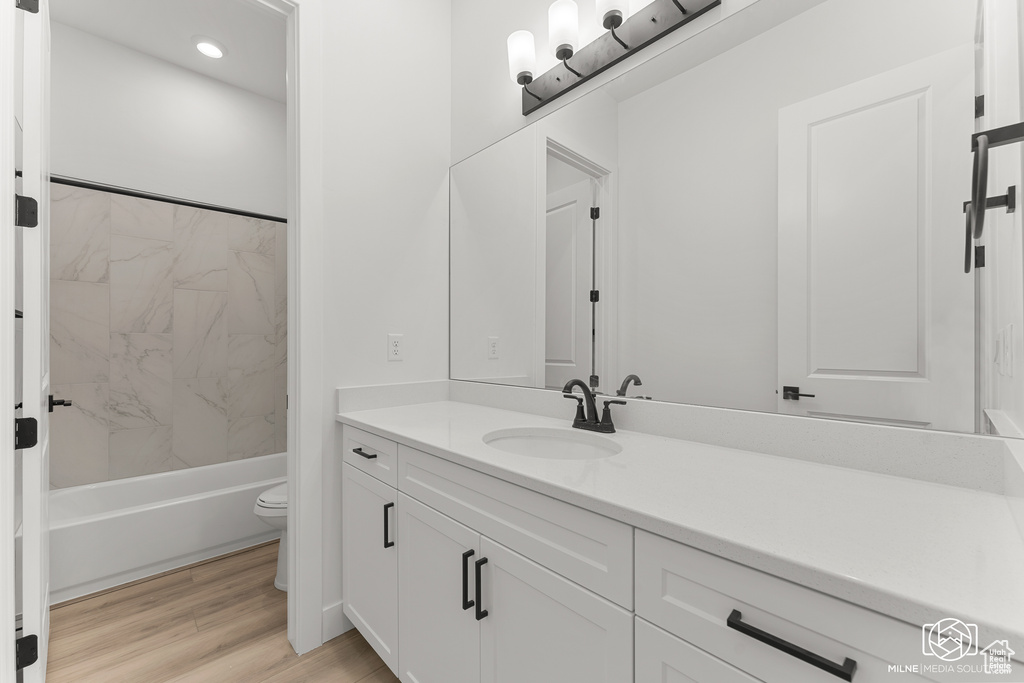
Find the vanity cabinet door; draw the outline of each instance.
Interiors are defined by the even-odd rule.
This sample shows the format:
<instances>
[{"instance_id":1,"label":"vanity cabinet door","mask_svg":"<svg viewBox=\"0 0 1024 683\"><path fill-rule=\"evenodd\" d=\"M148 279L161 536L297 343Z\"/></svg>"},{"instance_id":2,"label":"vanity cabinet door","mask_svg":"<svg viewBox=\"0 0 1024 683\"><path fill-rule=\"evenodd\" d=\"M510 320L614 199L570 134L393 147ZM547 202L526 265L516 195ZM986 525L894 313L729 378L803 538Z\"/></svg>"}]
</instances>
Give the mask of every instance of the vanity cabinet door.
<instances>
[{"instance_id":1,"label":"vanity cabinet door","mask_svg":"<svg viewBox=\"0 0 1024 683\"><path fill-rule=\"evenodd\" d=\"M633 680L633 616L620 607L485 537L481 541L481 586L482 608L488 613L481 621L481 682L486 683L619 683Z\"/></svg>"},{"instance_id":2,"label":"vanity cabinet door","mask_svg":"<svg viewBox=\"0 0 1024 683\"><path fill-rule=\"evenodd\" d=\"M475 562L480 556L480 536L474 531L403 494L399 494L399 640L402 644L399 659L399 679L405 683L476 683L480 677L480 627L475 610Z\"/></svg>"},{"instance_id":3,"label":"vanity cabinet door","mask_svg":"<svg viewBox=\"0 0 1024 683\"><path fill-rule=\"evenodd\" d=\"M345 463L343 467L343 528L344 576L343 580L344 612L391 670L396 671L398 667L398 599L397 590L398 546L396 542L398 517L396 513L397 491L391 487Z\"/></svg>"}]
</instances>

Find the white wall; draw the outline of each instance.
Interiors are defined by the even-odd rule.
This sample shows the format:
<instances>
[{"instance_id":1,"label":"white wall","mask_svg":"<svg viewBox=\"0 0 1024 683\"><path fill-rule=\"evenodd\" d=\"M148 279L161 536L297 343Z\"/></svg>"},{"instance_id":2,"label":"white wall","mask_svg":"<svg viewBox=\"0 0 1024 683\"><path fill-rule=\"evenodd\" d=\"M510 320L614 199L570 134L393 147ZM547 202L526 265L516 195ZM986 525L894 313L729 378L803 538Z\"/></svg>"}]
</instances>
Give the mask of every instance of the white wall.
<instances>
[{"instance_id":1,"label":"white wall","mask_svg":"<svg viewBox=\"0 0 1024 683\"><path fill-rule=\"evenodd\" d=\"M340 428L335 421L335 388L341 387L448 379L448 168L450 164L451 59L450 46L451 19L449 0L398 0L388 3L323 2L324 111L323 164L325 195L324 218L324 368L322 390L324 406L324 606L331 606L341 600L340 457L334 442L340 442ZM387 362L387 333L404 334L404 361Z\"/></svg>"},{"instance_id":2,"label":"white wall","mask_svg":"<svg viewBox=\"0 0 1024 683\"><path fill-rule=\"evenodd\" d=\"M777 400L777 164L778 112L779 108L973 40L974 4L957 0L861 0L830 0L716 58L621 104L619 121L620 163L619 333L621 373L636 372L644 379L644 393L667 400L774 412Z\"/></svg>"},{"instance_id":3,"label":"white wall","mask_svg":"<svg viewBox=\"0 0 1024 683\"><path fill-rule=\"evenodd\" d=\"M285 105L226 84L56 22L52 26L52 173L275 216L286 216Z\"/></svg>"}]
</instances>

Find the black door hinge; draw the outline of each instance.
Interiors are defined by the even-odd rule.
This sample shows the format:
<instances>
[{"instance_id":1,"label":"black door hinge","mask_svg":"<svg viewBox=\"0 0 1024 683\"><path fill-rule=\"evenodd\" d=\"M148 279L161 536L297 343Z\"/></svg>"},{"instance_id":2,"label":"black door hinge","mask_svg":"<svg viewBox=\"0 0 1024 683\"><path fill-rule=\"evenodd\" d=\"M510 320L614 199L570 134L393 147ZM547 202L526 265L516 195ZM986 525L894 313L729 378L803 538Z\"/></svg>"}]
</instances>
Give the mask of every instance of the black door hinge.
<instances>
[{"instance_id":1,"label":"black door hinge","mask_svg":"<svg viewBox=\"0 0 1024 683\"><path fill-rule=\"evenodd\" d=\"M595 374L589 377L589 384L592 389L596 389L599 385L599 376Z\"/></svg>"},{"instance_id":2,"label":"black door hinge","mask_svg":"<svg viewBox=\"0 0 1024 683\"><path fill-rule=\"evenodd\" d=\"M590 216L592 220L598 220L600 217L600 207L592 207L590 211Z\"/></svg>"},{"instance_id":3,"label":"black door hinge","mask_svg":"<svg viewBox=\"0 0 1024 683\"><path fill-rule=\"evenodd\" d=\"M39 9L39 0L15 0L16 8L32 13L38 13Z\"/></svg>"},{"instance_id":4,"label":"black door hinge","mask_svg":"<svg viewBox=\"0 0 1024 683\"><path fill-rule=\"evenodd\" d=\"M15 418L15 450L25 449L34 447L38 441L38 424L36 418Z\"/></svg>"},{"instance_id":5,"label":"black door hinge","mask_svg":"<svg viewBox=\"0 0 1024 683\"><path fill-rule=\"evenodd\" d=\"M38 661L38 637L35 635L29 635L16 639L16 670L20 671L30 666Z\"/></svg>"},{"instance_id":6,"label":"black door hinge","mask_svg":"<svg viewBox=\"0 0 1024 683\"><path fill-rule=\"evenodd\" d=\"M975 247L975 267L980 268L985 267L985 246L980 245Z\"/></svg>"},{"instance_id":7,"label":"black door hinge","mask_svg":"<svg viewBox=\"0 0 1024 683\"><path fill-rule=\"evenodd\" d=\"M985 115L985 95L980 95L975 97L975 110L974 114L975 118L979 118Z\"/></svg>"},{"instance_id":8,"label":"black door hinge","mask_svg":"<svg viewBox=\"0 0 1024 683\"><path fill-rule=\"evenodd\" d=\"M599 290L590 290L590 303L598 303L600 299L600 295Z\"/></svg>"},{"instance_id":9,"label":"black door hinge","mask_svg":"<svg viewBox=\"0 0 1024 683\"><path fill-rule=\"evenodd\" d=\"M38 204L36 200L32 198L19 195L16 195L15 212L15 224L19 227L35 228L38 224Z\"/></svg>"}]
</instances>

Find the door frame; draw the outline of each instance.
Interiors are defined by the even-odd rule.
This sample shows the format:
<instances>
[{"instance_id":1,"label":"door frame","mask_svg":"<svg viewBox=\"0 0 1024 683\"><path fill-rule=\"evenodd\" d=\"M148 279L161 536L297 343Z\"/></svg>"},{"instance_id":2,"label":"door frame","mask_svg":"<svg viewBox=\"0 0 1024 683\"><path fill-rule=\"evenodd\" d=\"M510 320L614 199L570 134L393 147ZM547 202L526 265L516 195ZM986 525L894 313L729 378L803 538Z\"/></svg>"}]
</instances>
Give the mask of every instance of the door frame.
<instances>
[{"instance_id":1,"label":"door frame","mask_svg":"<svg viewBox=\"0 0 1024 683\"><path fill-rule=\"evenodd\" d=\"M538 140L537 167L537 195L536 282L534 358L533 374L540 387L544 386L546 371L546 263L547 159L548 154L580 171L592 179L596 189L594 200L601 209L598 234L593 247L597 249L596 276L598 290L603 291L597 317L597 353L594 360L600 376L602 389L608 394L618 376L617 359L618 287L617 251L618 237L617 204L617 175L615 165L589 150L574 148L560 141L551 132L542 130Z\"/></svg>"},{"instance_id":2,"label":"door frame","mask_svg":"<svg viewBox=\"0 0 1024 683\"><path fill-rule=\"evenodd\" d=\"M288 544L288 640L299 655L323 645L322 567L324 402L323 395L323 235L322 108L323 90L321 46L323 0L247 0L275 12L286 18L286 90L287 276L288 287L287 410Z\"/></svg>"},{"instance_id":3,"label":"door frame","mask_svg":"<svg viewBox=\"0 0 1024 683\"><path fill-rule=\"evenodd\" d=\"M15 230L13 225L15 184L13 173L0 173L0 216L6 217L0 220L0 405L4 406L4 417L0 422L0 530L0 578L0 678L15 670L15 664L14 525L15 518L14 485L14 383L15 379L14 350L15 329L14 320L15 296ZM15 6L13 2L0 3L0 45L11 46L0 50L0 120L14 121L14 84ZM0 133L0 157L5 168L13 168L15 158L13 126L6 125Z\"/></svg>"}]
</instances>

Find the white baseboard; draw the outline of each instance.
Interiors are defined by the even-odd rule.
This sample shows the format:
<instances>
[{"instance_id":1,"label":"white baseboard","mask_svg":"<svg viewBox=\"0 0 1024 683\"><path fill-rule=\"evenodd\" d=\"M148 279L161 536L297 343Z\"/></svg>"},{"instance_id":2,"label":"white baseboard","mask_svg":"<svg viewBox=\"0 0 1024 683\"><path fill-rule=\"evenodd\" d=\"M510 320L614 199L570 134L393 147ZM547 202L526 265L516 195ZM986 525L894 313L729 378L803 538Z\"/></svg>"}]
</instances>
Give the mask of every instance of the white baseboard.
<instances>
[{"instance_id":1,"label":"white baseboard","mask_svg":"<svg viewBox=\"0 0 1024 683\"><path fill-rule=\"evenodd\" d=\"M353 622L343 613L343 600L323 608L322 621L322 635L324 643L341 635L354 627Z\"/></svg>"}]
</instances>

